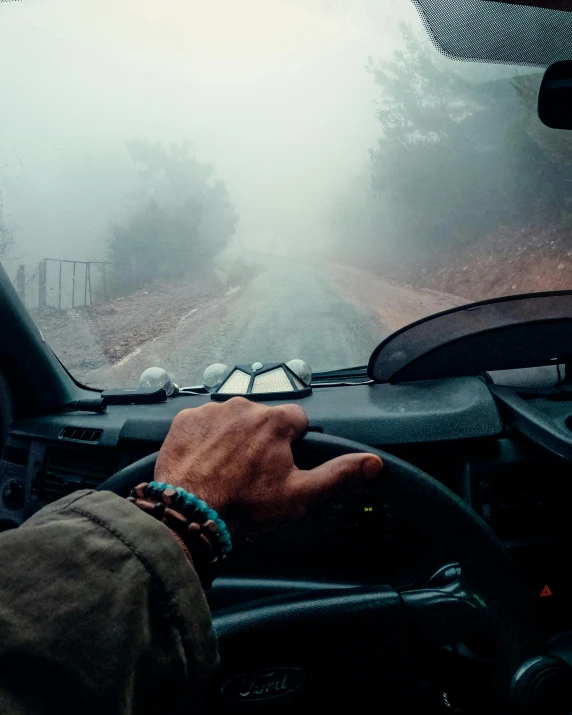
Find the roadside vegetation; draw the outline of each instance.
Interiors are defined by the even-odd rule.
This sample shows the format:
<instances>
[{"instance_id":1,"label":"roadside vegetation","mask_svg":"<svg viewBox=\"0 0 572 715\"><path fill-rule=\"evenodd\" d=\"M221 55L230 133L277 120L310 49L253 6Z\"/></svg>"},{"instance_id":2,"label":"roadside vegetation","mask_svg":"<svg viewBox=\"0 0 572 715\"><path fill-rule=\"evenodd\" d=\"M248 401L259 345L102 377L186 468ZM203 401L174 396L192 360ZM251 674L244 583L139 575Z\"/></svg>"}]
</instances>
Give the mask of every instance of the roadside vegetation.
<instances>
[{"instance_id":1,"label":"roadside vegetation","mask_svg":"<svg viewBox=\"0 0 572 715\"><path fill-rule=\"evenodd\" d=\"M535 109L542 72L524 68L508 78L478 82L465 72L462 65L440 56L427 38L402 25L403 49L386 61L370 60L368 68L379 90L377 110L380 132L378 143L371 149L369 167L353 180L346 194L336 202L332 225L339 253L348 261L367 266L387 276L420 287L427 287L471 298L482 298L509 293L570 287L572 279L572 246L569 235L572 219L572 139L569 133L547 129L540 123Z\"/></svg>"}]
</instances>

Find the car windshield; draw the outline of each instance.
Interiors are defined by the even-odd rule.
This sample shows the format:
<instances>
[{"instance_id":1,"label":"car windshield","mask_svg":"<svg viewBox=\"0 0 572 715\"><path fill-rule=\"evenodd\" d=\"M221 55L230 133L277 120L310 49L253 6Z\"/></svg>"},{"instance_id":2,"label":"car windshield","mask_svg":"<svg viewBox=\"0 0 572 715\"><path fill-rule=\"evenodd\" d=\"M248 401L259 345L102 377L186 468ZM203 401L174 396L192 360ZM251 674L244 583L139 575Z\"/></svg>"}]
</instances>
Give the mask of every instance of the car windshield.
<instances>
[{"instance_id":1,"label":"car windshield","mask_svg":"<svg viewBox=\"0 0 572 715\"><path fill-rule=\"evenodd\" d=\"M174 0L164 3L128 0L26 0L0 3L0 260L49 345L75 378L94 387L135 386L146 367L163 366L180 386L201 384L203 371L211 363L283 362L301 357L317 372L366 364L374 347L391 332L416 319L470 301L523 292L568 288L572 274L572 252L568 237L571 217L572 141L566 132L546 129L537 118L536 97L543 72L538 68L452 61L436 51L413 4L392 0Z\"/></svg>"}]
</instances>

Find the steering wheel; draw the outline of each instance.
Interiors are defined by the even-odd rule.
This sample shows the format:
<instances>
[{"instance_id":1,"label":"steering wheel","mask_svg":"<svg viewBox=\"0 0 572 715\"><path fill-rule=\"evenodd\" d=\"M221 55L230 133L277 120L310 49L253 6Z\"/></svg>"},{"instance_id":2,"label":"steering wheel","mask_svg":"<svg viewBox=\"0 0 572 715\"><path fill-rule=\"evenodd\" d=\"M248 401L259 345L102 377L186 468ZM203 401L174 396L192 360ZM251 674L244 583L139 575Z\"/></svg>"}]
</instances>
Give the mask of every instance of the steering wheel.
<instances>
[{"instance_id":1,"label":"steering wheel","mask_svg":"<svg viewBox=\"0 0 572 715\"><path fill-rule=\"evenodd\" d=\"M222 669L221 712L229 713L234 707L267 706L273 713L298 707L334 708L374 705L391 714L412 712L416 682L416 658L426 645L472 644L486 655L492 698L486 712L508 712L512 676L528 658L542 652L533 627L534 619L525 602L517 574L500 541L478 515L450 490L411 464L364 444L324 434L309 433L292 447L297 467L308 469L345 453L368 452L379 455L385 464L382 474L384 496L418 535L421 544L436 544L449 561L460 564L460 576L451 583L401 592L385 586L336 589L331 591L301 592L254 601L216 612L213 619L219 641ZM137 483L153 480L156 453L129 465L98 487L125 496Z\"/></svg>"}]
</instances>

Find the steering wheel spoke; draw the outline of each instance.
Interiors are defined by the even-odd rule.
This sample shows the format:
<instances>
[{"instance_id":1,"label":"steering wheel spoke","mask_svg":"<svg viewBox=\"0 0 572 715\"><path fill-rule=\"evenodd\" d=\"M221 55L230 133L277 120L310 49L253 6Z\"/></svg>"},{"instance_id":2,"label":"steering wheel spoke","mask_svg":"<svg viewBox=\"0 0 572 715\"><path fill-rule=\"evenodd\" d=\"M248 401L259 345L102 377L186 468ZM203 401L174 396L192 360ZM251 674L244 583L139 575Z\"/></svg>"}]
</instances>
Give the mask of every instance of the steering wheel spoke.
<instances>
[{"instance_id":1,"label":"steering wheel spoke","mask_svg":"<svg viewBox=\"0 0 572 715\"><path fill-rule=\"evenodd\" d=\"M218 636L221 659L221 713L250 704L255 698L247 683L259 681L262 689L268 673L281 673L288 668L295 669L304 684L295 697L307 712L314 708L319 712L332 708L337 712L361 702L383 702L390 712L405 712L402 707L410 704L415 682L415 669L408 637L408 628L404 606L399 593L390 587L333 590L329 592L294 593L284 597L273 597L217 612L212 619ZM266 705L272 713L288 705L288 697L280 692L257 705ZM233 685L242 682L244 686Z\"/></svg>"}]
</instances>

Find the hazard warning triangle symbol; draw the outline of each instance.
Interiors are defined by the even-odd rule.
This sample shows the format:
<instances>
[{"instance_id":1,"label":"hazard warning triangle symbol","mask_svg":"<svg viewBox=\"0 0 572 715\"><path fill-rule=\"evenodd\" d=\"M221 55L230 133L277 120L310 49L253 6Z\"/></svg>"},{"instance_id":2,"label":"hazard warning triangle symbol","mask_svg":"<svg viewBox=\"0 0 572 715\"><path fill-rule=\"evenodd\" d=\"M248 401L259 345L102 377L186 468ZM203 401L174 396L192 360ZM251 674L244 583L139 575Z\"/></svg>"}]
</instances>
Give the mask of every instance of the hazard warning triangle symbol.
<instances>
[{"instance_id":1,"label":"hazard warning triangle symbol","mask_svg":"<svg viewBox=\"0 0 572 715\"><path fill-rule=\"evenodd\" d=\"M540 598L545 597L549 597L553 595L551 590L548 585L545 585L540 594Z\"/></svg>"}]
</instances>

